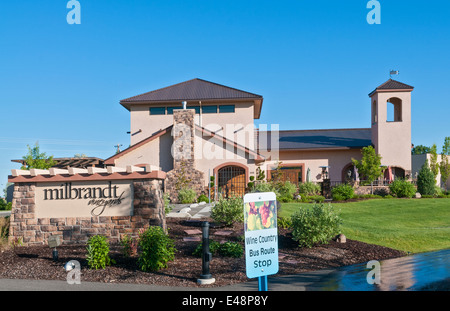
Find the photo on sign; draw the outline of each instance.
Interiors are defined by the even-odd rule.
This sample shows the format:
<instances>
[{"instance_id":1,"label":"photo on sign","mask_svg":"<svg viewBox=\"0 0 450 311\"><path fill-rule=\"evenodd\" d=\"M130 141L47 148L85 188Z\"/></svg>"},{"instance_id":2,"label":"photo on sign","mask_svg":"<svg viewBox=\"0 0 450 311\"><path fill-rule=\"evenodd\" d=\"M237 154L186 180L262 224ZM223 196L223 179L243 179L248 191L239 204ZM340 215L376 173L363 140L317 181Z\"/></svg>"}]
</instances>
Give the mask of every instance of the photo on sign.
<instances>
[{"instance_id":1,"label":"photo on sign","mask_svg":"<svg viewBox=\"0 0 450 311\"><path fill-rule=\"evenodd\" d=\"M252 231L265 229L276 228L276 213L277 205L275 200L270 201L250 202L244 203L244 225L245 231Z\"/></svg>"}]
</instances>

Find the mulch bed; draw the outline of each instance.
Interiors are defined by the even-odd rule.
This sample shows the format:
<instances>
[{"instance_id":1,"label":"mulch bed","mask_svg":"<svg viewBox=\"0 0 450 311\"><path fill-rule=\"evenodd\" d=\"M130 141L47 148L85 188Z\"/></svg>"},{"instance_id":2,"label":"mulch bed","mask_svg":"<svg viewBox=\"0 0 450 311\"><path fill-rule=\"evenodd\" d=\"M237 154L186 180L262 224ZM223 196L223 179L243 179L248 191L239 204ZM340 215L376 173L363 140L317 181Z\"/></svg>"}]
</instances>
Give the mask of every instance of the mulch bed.
<instances>
[{"instance_id":1,"label":"mulch bed","mask_svg":"<svg viewBox=\"0 0 450 311\"><path fill-rule=\"evenodd\" d=\"M81 264L81 281L90 282L123 283L148 284L166 286L198 287L197 280L202 271L202 264L201 259L192 255L199 242L191 241L184 241L183 238L189 237L185 230L199 229L200 222L169 218L167 222L170 237L175 241L176 249L175 260L169 263L168 268L152 273L143 272L139 270L136 257L126 258L122 255L120 245L111 245L111 257L117 263L102 270L90 270L87 266L85 245L74 246L68 245L58 247L59 257L58 263L52 260L52 250L47 246L19 247L15 250L9 249L0 251L0 278L17 279L31 279L66 280L67 274L63 267L65 263L71 260L78 260ZM299 248L293 239L289 230L279 228L279 275L287 275L328 268L333 268L365 262L372 260L379 260L404 256L406 254L400 251L347 239L345 245L331 240L329 244L308 248ZM245 257L237 258L214 256L210 265L211 272L216 281L213 285L205 285L201 287L212 287L223 286L248 281L245 271ZM210 239L218 241L235 241L243 244L243 231L242 224L238 224L231 228L216 227L210 218L212 225L210 229ZM214 234L216 231L232 230L233 234L226 236Z\"/></svg>"}]
</instances>

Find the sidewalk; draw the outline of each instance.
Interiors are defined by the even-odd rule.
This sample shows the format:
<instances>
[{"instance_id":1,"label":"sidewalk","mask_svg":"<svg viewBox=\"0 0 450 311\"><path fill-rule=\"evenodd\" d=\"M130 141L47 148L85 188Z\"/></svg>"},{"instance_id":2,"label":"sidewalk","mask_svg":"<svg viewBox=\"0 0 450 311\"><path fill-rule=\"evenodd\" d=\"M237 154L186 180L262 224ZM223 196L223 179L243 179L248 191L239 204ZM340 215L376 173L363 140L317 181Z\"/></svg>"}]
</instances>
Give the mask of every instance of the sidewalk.
<instances>
[{"instance_id":1,"label":"sidewalk","mask_svg":"<svg viewBox=\"0 0 450 311\"><path fill-rule=\"evenodd\" d=\"M248 282L220 287L209 288L203 287L168 287L152 285L116 283L103 283L85 282L81 281L81 284L70 285L65 281L37 280L7 279L0 279L0 291L240 291L258 291L258 284L256 279ZM296 291L315 290L319 289L318 285L324 277L334 270L322 270L296 275L269 277L269 291Z\"/></svg>"}]
</instances>

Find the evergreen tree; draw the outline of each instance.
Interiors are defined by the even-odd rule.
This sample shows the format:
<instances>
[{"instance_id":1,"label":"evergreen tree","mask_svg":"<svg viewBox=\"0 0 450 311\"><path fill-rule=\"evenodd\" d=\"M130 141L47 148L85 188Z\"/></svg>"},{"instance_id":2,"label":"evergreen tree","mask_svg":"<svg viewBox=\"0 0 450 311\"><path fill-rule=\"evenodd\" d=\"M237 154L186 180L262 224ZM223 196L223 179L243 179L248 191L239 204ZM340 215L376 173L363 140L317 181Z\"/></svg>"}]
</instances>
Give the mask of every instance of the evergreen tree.
<instances>
[{"instance_id":1,"label":"evergreen tree","mask_svg":"<svg viewBox=\"0 0 450 311\"><path fill-rule=\"evenodd\" d=\"M435 177L428 164L428 161L426 161L419 172L417 179L417 186L418 192L422 195L434 195L435 193Z\"/></svg>"}]
</instances>

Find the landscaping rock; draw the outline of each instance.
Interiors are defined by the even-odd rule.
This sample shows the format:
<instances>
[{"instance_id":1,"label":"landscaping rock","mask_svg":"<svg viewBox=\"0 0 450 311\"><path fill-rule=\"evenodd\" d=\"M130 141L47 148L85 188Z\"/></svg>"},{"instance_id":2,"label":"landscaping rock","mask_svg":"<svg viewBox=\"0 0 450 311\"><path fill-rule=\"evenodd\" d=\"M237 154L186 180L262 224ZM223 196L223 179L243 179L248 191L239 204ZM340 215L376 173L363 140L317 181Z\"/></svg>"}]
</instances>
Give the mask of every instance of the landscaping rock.
<instances>
[{"instance_id":1,"label":"landscaping rock","mask_svg":"<svg viewBox=\"0 0 450 311\"><path fill-rule=\"evenodd\" d=\"M415 197L415 198L420 199L422 197L420 193L418 192L416 192Z\"/></svg>"},{"instance_id":2,"label":"landscaping rock","mask_svg":"<svg viewBox=\"0 0 450 311\"><path fill-rule=\"evenodd\" d=\"M336 242L344 244L342 243L346 243L346 236L344 234L340 234L336 236Z\"/></svg>"}]
</instances>

